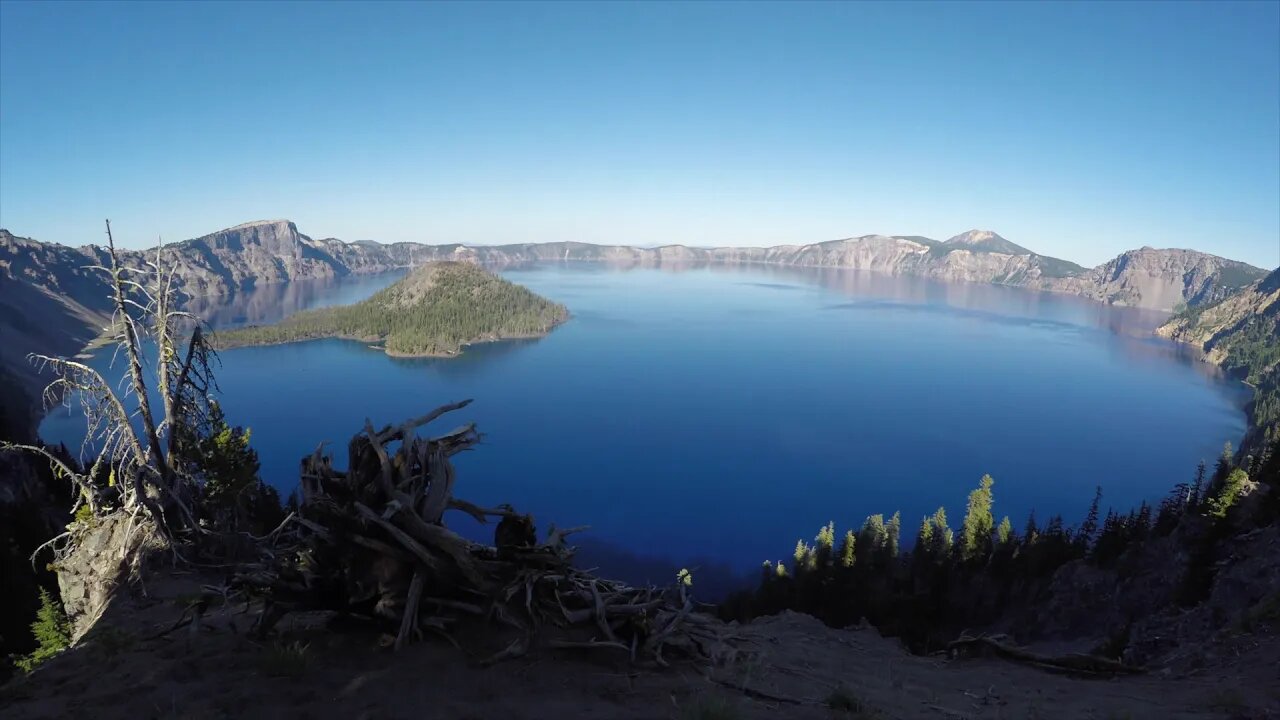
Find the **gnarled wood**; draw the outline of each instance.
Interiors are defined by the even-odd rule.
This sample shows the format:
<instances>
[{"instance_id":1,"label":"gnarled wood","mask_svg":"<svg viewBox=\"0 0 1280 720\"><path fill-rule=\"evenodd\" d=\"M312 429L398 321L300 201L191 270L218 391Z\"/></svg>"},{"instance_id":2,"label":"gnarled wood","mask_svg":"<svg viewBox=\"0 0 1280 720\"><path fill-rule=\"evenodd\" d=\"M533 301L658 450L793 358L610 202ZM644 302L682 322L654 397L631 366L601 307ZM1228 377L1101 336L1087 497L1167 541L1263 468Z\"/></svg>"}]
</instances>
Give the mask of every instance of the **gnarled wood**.
<instances>
[{"instance_id":1,"label":"gnarled wood","mask_svg":"<svg viewBox=\"0 0 1280 720\"><path fill-rule=\"evenodd\" d=\"M350 441L348 470L338 471L321 447L301 461L302 489L298 515L287 531L275 534L269 561L240 573L239 583L268 593L274 602L259 627L269 627L283 609L333 609L395 616L397 649L421 636L421 630L454 630L457 623L489 622L518 634L502 650L488 654L485 664L518 657L539 648L581 651L594 649L621 650L634 659L665 665L664 651L708 661L730 656L719 624L695 622L694 604L680 580L668 588L639 588L597 577L574 566L568 537L586 527L552 528L540 543L532 519L505 505L490 509L453 497L457 479L450 457L479 443L480 435L470 423L440 435L414 432L418 427L469 404L469 400L443 405L420 417L376 431L371 421ZM481 522L499 517L494 547L467 541L444 525L445 510L459 509Z\"/></svg>"}]
</instances>

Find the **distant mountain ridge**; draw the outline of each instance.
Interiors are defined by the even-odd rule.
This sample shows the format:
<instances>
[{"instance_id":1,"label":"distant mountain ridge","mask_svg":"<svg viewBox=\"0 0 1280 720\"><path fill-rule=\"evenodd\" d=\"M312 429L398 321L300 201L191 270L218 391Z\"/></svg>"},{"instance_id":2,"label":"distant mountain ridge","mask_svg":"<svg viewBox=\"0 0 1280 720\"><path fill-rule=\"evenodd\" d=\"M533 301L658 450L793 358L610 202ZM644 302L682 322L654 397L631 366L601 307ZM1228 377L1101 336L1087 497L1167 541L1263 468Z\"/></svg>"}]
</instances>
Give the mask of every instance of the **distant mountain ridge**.
<instances>
[{"instance_id":1,"label":"distant mountain ridge","mask_svg":"<svg viewBox=\"0 0 1280 720\"><path fill-rule=\"evenodd\" d=\"M1137 249L1092 269L1035 253L988 230L973 230L943 241L917 236L868 235L808 244L765 247L693 247L670 245L645 248L568 242L490 246L433 245L405 242L386 244L363 240L348 243L335 238L312 239L287 220L253 221L166 246L179 291L188 296L223 295L262 284L380 272L442 260L503 264L543 261L591 261L633 266L720 264L765 264L843 268L954 281L992 283L1071 294L1105 302L1166 310L1221 301L1264 277L1265 270L1193 250ZM106 248L95 245L72 247L20 237L0 228L0 368L8 369L28 396L24 401L0 399L7 405L30 404L41 382L25 359L27 352L74 355L103 330L109 308L105 282L86 266L107 264ZM121 262L139 268L154 256L154 249L120 251Z\"/></svg>"},{"instance_id":2,"label":"distant mountain ridge","mask_svg":"<svg viewBox=\"0 0 1280 720\"><path fill-rule=\"evenodd\" d=\"M479 246L407 243L383 244L365 240L348 243L334 238L311 239L287 219L246 223L197 238L169 245L182 291L189 295L223 294L259 284L377 272L435 260L455 260L497 264L536 261L593 261L650 266L669 264L771 264L845 268L957 281L996 283L1078 295L1105 302L1165 310L1219 300L1265 276L1265 270L1193 250L1135 249L1093 269L1035 253L988 230L973 230L942 241L916 236L869 235L808 244L765 247L695 247L668 245L648 248L565 242ZM21 238L0 229L0 269L19 268L20 274L32 270L31 281L46 287L65 285L64 278L76 275L75 263L102 262L106 252L95 246L73 248ZM126 262L140 265L145 259L142 251L125 251Z\"/></svg>"}]
</instances>

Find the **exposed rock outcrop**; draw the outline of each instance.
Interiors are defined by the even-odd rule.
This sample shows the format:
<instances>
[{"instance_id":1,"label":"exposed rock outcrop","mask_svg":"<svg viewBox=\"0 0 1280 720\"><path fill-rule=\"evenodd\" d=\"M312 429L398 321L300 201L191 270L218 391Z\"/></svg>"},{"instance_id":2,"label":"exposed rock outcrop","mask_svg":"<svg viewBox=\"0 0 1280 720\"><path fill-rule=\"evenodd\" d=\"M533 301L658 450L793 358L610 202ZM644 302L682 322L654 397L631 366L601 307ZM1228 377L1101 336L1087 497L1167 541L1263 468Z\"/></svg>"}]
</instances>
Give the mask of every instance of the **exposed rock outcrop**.
<instances>
[{"instance_id":1,"label":"exposed rock outcrop","mask_svg":"<svg viewBox=\"0 0 1280 720\"><path fill-rule=\"evenodd\" d=\"M1275 319L1280 313L1280 268L1240 292L1205 307L1199 311L1180 314L1156 330L1158 335L1180 342L1194 345L1204 350L1205 359L1216 364L1224 363L1236 341L1236 333L1254 317L1260 320L1271 319L1271 333L1275 333Z\"/></svg>"},{"instance_id":2,"label":"exposed rock outcrop","mask_svg":"<svg viewBox=\"0 0 1280 720\"><path fill-rule=\"evenodd\" d=\"M1182 304L1196 305L1219 300L1261 278L1266 273L1249 265L1190 250L1135 249L1097 268L1086 269L1070 262L1034 253L990 231L973 230L941 242L922 237L872 235L801 245L699 248L676 245L647 248L564 242L483 246L361 242L346 243L332 238L315 240L299 232L292 222L278 220L248 223L169 246L176 264L179 289L188 296L222 294L260 284L378 272L439 259L504 264L540 261L587 261L649 266L676 264L771 264L842 268L961 281L1006 284L1081 295L1102 301L1168 310ZM105 251L94 245L76 249L20 238L0 229L0 271L94 308L104 305L85 265L104 261ZM140 266L147 260L143 251L125 251L125 264Z\"/></svg>"},{"instance_id":3,"label":"exposed rock outcrop","mask_svg":"<svg viewBox=\"0 0 1280 720\"><path fill-rule=\"evenodd\" d=\"M1046 289L1077 294L1094 299L1112 303L1172 310L1183 305L1203 305L1219 301L1261 279L1265 272L1246 264L1191 250L1144 248L1126 252L1111 261L1079 275L1049 285Z\"/></svg>"},{"instance_id":4,"label":"exposed rock outcrop","mask_svg":"<svg viewBox=\"0 0 1280 720\"><path fill-rule=\"evenodd\" d=\"M1173 317L1156 331L1158 335L1193 345L1204 352L1203 359L1220 366L1254 386L1254 397L1245 409L1251 423L1240 448L1241 455L1253 453L1280 432L1280 268L1240 292L1212 304L1191 308Z\"/></svg>"}]
</instances>

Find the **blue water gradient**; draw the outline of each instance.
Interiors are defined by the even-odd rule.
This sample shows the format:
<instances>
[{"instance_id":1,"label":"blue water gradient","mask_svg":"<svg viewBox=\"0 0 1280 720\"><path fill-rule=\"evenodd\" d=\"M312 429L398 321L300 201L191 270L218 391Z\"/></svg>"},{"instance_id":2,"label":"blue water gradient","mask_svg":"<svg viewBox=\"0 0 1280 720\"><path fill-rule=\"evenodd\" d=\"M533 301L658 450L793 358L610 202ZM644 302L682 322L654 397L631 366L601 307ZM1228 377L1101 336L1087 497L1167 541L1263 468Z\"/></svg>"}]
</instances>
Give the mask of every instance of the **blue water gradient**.
<instances>
[{"instance_id":1,"label":"blue water gradient","mask_svg":"<svg viewBox=\"0 0 1280 720\"><path fill-rule=\"evenodd\" d=\"M741 573L780 557L831 519L841 528L860 524L868 514L902 511L905 537L941 503L958 523L967 493L985 472L995 477L996 516L1009 514L1019 529L1030 510L1078 520L1100 483L1107 503L1126 508L1159 497L1244 433L1243 389L1149 333L1163 316L1055 295L977 284L952 284L839 270L760 268L627 269L580 264L506 269L505 276L571 308L573 319L543 339L477 345L454 359L393 359L358 342L335 340L231 350L222 354L221 399L231 421L251 427L265 479L286 493L296 485L298 460L326 440L344 464L345 443L370 417L375 425L399 421L447 401L475 397L474 405L439 422L441 431L475 420L486 437L481 447L458 458L458 495L483 505L508 502L535 515L540 526L590 524L590 555L604 565L621 564L617 549L675 563L700 561ZM271 320L305 307L358 300L402 276L397 273L335 282L270 286L233 298L203 299L197 308L219 326ZM76 421L56 412L41 427L46 439L75 440ZM471 534L485 534L460 514L450 522Z\"/></svg>"}]
</instances>

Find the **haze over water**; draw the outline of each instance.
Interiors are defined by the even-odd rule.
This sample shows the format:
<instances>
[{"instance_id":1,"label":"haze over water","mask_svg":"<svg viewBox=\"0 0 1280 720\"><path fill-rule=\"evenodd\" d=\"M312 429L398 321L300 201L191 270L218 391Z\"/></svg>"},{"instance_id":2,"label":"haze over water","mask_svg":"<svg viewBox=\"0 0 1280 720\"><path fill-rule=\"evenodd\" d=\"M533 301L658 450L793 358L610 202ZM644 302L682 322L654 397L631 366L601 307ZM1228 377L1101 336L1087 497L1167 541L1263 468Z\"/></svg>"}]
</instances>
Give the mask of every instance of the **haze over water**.
<instances>
[{"instance_id":1,"label":"haze over water","mask_svg":"<svg viewBox=\"0 0 1280 720\"><path fill-rule=\"evenodd\" d=\"M360 343L334 340L232 350L222 353L221 397L230 422L251 427L264 478L287 494L296 485L298 461L324 439L345 466L345 444L369 417L376 425L397 422L445 402L471 397L476 403L433 426L440 432L473 420L486 437L483 446L458 458L458 496L486 505L506 502L534 515L540 527L590 524L590 539L678 563L703 557L745 573L765 559L786 559L797 538L811 539L820 525L859 526L868 514L902 511L904 542L909 542L922 516L943 503L957 525L968 493L985 472L995 477L996 516L1009 514L1018 530L1033 507L1042 521L1059 512L1071 523L1083 516L1097 484L1104 487L1104 503L1124 509L1158 499L1244 433L1243 389L1148 334L1164 315L1061 296L979 284L952 284L831 269L751 268L627 269L581 264L506 269L503 275L569 307L574 318L543 339L474 346L455 359L393 359ZM403 275L396 273L331 282L267 286L234 298L201 298L194 307L219 327L274 320L301 308L360 300ZM76 443L77 422L56 412L41 427L45 438ZM487 535L461 514L451 514L451 525L477 537Z\"/></svg>"}]
</instances>

